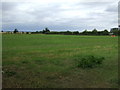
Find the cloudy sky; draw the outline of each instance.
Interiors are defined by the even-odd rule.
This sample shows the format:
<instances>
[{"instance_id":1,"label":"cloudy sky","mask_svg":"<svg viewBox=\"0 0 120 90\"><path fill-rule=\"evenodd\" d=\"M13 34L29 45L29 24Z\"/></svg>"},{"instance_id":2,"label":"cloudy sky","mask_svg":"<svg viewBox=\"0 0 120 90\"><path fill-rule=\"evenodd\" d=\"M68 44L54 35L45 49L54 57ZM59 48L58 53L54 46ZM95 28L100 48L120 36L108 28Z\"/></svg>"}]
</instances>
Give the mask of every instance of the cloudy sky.
<instances>
[{"instance_id":1,"label":"cloudy sky","mask_svg":"<svg viewBox=\"0 0 120 90\"><path fill-rule=\"evenodd\" d=\"M20 31L38 31L42 30L46 27L53 31L64 31L68 30L75 31L84 31L85 29L89 30L93 30L95 28L98 30L102 30L106 29L110 30L110 28L117 27L118 25L118 2L119 0L78 0L21 0L21 2L17 0L2 0L2 30L6 31L10 30L14 30L16 28Z\"/></svg>"}]
</instances>

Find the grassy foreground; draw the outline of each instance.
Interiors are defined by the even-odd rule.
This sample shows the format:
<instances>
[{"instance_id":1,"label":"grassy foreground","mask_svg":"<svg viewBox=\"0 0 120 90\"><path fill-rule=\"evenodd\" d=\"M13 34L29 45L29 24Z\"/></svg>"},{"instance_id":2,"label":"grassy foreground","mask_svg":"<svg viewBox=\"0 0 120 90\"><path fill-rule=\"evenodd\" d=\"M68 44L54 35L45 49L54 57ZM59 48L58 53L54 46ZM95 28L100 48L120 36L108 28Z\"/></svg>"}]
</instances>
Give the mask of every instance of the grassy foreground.
<instances>
[{"instance_id":1,"label":"grassy foreground","mask_svg":"<svg viewBox=\"0 0 120 90\"><path fill-rule=\"evenodd\" d=\"M38 88L36 87L43 88L114 88L119 86L117 86L118 80L118 37L102 36L86 36L64 35L26 35L24 34L20 35L4 34L2 38L3 42L2 41L3 49L2 55L3 69L3 88L9 88L13 87L13 88L17 87L18 88ZM85 57L88 55L92 55L96 57L97 57L101 56L105 58L102 65L98 66L100 67L90 68L84 69L77 67L77 59L78 61L81 57Z\"/></svg>"}]
</instances>

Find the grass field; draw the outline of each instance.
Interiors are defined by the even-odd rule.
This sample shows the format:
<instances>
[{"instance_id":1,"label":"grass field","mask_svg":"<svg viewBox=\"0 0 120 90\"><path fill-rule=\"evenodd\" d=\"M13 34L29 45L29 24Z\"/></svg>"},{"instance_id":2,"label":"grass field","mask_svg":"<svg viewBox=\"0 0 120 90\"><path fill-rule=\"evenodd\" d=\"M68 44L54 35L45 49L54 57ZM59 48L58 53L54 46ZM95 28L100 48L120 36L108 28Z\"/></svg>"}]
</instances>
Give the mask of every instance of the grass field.
<instances>
[{"instance_id":1,"label":"grass field","mask_svg":"<svg viewBox=\"0 0 120 90\"><path fill-rule=\"evenodd\" d=\"M87 36L65 35L35 35L31 34L29 35L21 34L23 35L17 34L18 35L10 34L3 34L2 40L4 41L2 42L3 48L2 56L3 68L3 88L13 87L24 88L38 88L36 87L43 88L114 88L119 86L117 86L118 80L118 37L102 36ZM101 65L97 67L93 68L88 68L82 69L84 68L77 67L77 59L78 61L81 57L85 57L89 55L92 55L98 57L104 57L105 59Z\"/></svg>"}]
</instances>

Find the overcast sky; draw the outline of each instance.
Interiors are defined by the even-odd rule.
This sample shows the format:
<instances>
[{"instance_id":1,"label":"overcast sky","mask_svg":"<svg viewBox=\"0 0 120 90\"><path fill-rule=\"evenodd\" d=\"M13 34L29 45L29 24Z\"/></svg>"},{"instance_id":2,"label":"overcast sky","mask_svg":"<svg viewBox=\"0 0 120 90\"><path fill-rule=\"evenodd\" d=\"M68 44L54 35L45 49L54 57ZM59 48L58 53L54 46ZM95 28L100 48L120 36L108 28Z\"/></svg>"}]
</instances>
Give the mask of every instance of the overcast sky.
<instances>
[{"instance_id":1,"label":"overcast sky","mask_svg":"<svg viewBox=\"0 0 120 90\"><path fill-rule=\"evenodd\" d=\"M6 31L10 30L14 30L16 28L20 31L38 31L42 30L46 27L48 27L50 30L59 31L69 30L74 31L84 31L85 29L89 30L93 30L95 28L98 30L102 30L106 29L110 30L110 28L117 27L118 25L118 2L119 0L78 0L35 0L21 0L21 2L14 0L3 0L2 3L2 30Z\"/></svg>"}]
</instances>

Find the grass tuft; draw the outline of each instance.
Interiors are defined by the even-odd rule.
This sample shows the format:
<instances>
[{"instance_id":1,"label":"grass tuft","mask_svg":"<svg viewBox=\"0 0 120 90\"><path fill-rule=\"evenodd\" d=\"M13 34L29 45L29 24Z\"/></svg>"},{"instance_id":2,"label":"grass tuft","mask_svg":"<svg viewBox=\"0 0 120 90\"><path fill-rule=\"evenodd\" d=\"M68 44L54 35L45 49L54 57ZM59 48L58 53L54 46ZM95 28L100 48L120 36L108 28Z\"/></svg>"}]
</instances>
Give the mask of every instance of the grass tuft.
<instances>
[{"instance_id":1,"label":"grass tuft","mask_svg":"<svg viewBox=\"0 0 120 90\"><path fill-rule=\"evenodd\" d=\"M101 64L102 64L102 63L105 58L103 57L96 57L92 55L88 56L86 56L82 58L79 60L78 61L78 65L76 66L83 68L92 68L97 66Z\"/></svg>"},{"instance_id":2,"label":"grass tuft","mask_svg":"<svg viewBox=\"0 0 120 90\"><path fill-rule=\"evenodd\" d=\"M5 74L9 77L16 75L16 72L14 71L5 71Z\"/></svg>"}]
</instances>

